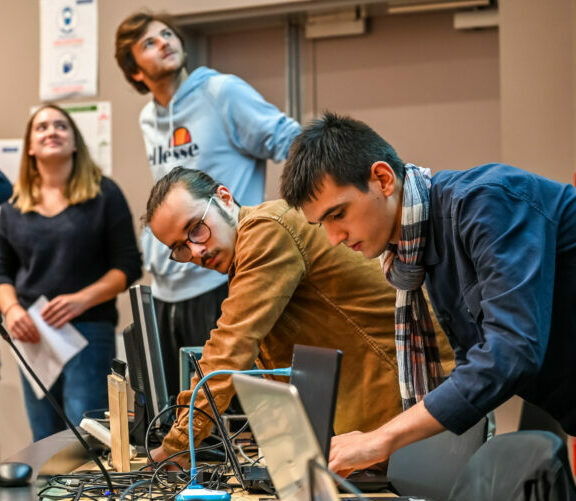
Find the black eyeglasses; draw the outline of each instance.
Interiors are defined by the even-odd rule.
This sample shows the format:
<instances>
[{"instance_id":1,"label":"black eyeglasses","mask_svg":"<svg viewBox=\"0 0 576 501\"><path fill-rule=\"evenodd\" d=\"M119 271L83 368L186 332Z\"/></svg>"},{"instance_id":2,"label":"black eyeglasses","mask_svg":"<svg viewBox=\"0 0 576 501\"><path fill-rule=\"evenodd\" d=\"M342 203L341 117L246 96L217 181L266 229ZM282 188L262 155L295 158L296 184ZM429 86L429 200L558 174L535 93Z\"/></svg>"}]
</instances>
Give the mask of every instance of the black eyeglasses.
<instances>
[{"instance_id":1,"label":"black eyeglasses","mask_svg":"<svg viewBox=\"0 0 576 501\"><path fill-rule=\"evenodd\" d=\"M211 236L211 231L204 221L206 217L213 198L213 196L211 196L204 213L199 222L188 231L187 238L185 242L174 247L170 255L170 259L179 262L189 262L192 257L192 252L187 243L189 242L195 244L203 244L207 242Z\"/></svg>"}]
</instances>

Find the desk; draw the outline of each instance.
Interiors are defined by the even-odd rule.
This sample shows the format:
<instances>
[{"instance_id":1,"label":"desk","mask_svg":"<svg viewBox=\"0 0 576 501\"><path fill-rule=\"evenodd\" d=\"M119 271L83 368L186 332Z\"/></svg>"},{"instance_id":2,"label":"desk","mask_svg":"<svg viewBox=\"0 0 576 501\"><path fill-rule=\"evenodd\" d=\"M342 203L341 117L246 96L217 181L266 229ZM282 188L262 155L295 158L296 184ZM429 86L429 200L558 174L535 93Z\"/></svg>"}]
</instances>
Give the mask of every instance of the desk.
<instances>
[{"instance_id":1,"label":"desk","mask_svg":"<svg viewBox=\"0 0 576 501\"><path fill-rule=\"evenodd\" d=\"M29 485L24 487L10 488L0 488L0 501L38 501L36 492L43 486L50 477L78 469L92 469L96 465L91 466L87 464L90 460L87 452L70 430L65 430L35 443L6 459L7 462L14 461L28 463L34 471ZM271 496L260 494L248 494L239 492L232 495L232 501L257 501L264 497L268 498ZM368 495L374 497L392 498L397 496L390 493ZM88 441L89 445L94 446L92 440L82 429L81 433L84 439Z\"/></svg>"},{"instance_id":2,"label":"desk","mask_svg":"<svg viewBox=\"0 0 576 501\"><path fill-rule=\"evenodd\" d=\"M64 430L32 444L11 457L7 458L5 462L21 462L29 464L33 470L30 485L25 487L0 488L0 501L38 501L36 493L39 487L43 485L48 477L65 472L70 472L90 460L88 454L70 430ZM83 438L88 438L83 432Z\"/></svg>"}]
</instances>

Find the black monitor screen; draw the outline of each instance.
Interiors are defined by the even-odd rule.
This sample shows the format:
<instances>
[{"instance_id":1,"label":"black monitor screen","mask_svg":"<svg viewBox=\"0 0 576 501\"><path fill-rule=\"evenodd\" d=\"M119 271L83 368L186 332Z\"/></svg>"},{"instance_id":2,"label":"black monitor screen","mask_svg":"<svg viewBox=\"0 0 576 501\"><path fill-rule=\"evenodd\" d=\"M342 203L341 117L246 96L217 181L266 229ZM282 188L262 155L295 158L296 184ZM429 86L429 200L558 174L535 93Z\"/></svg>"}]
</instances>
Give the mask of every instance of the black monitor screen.
<instances>
[{"instance_id":1,"label":"black monitor screen","mask_svg":"<svg viewBox=\"0 0 576 501\"><path fill-rule=\"evenodd\" d=\"M326 460L329 456L331 437L333 433L333 424L339 380L342 353L340 350L300 345L295 345L294 349L290 381L298 390L302 402Z\"/></svg>"},{"instance_id":2,"label":"black monitor screen","mask_svg":"<svg viewBox=\"0 0 576 501\"><path fill-rule=\"evenodd\" d=\"M145 410L145 418L144 429L149 424L150 420L170 404L166 383L159 335L157 326L153 300L150 287L143 285L137 285L129 289L134 323L124 330L124 342L131 386L135 392L135 412L142 406ZM169 421L170 417L167 412L159 422L163 423ZM134 418L142 420L141 415Z\"/></svg>"}]
</instances>

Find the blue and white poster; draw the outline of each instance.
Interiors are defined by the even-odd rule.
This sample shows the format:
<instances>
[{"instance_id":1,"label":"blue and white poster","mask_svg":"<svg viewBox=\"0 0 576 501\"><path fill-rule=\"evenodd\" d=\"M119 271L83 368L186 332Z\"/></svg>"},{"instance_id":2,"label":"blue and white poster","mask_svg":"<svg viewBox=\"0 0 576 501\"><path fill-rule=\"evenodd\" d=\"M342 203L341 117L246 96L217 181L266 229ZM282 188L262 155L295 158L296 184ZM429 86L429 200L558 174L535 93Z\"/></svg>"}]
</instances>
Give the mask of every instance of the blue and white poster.
<instances>
[{"instance_id":1,"label":"blue and white poster","mask_svg":"<svg viewBox=\"0 0 576 501\"><path fill-rule=\"evenodd\" d=\"M23 147L23 139L0 139L0 170L10 181L13 185L17 181L19 173L20 164Z\"/></svg>"},{"instance_id":2,"label":"blue and white poster","mask_svg":"<svg viewBox=\"0 0 576 501\"><path fill-rule=\"evenodd\" d=\"M40 100L47 101L82 96L93 96L97 94L98 48L97 0L40 0Z\"/></svg>"}]
</instances>

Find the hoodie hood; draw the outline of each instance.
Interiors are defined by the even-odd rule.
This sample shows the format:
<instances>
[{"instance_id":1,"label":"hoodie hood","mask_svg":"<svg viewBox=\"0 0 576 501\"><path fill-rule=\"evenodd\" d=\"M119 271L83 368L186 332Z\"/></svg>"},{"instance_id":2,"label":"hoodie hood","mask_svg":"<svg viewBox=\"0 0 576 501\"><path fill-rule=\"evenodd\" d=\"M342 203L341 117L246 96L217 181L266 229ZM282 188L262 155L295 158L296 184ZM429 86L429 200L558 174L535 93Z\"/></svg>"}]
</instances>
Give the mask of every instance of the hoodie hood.
<instances>
[{"instance_id":1,"label":"hoodie hood","mask_svg":"<svg viewBox=\"0 0 576 501\"><path fill-rule=\"evenodd\" d=\"M155 110L159 118L169 116L171 111L180 109L183 103L187 101L188 97L211 77L218 75L220 74L215 70L202 66L193 71L181 85L173 96L167 107L165 107L154 101L153 102Z\"/></svg>"}]
</instances>

